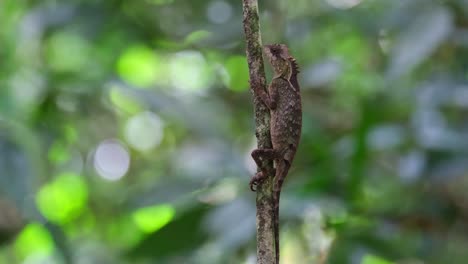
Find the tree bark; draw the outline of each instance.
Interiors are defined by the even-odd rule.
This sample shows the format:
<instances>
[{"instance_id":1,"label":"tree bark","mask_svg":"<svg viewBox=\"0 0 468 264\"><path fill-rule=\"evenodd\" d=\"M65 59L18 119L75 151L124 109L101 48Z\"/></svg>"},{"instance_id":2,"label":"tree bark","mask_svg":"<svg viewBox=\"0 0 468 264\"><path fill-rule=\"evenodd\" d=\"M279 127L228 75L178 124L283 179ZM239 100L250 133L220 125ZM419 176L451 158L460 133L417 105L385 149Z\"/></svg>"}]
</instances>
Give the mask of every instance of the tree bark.
<instances>
[{"instance_id":1,"label":"tree bark","mask_svg":"<svg viewBox=\"0 0 468 264\"><path fill-rule=\"evenodd\" d=\"M261 89L266 89L266 82L262 52L262 47L257 0L243 0L243 23L246 42L246 51L249 70L250 82L250 86L253 97L257 143L258 148L271 148L270 123L270 114L269 110L257 96L256 98L253 88L258 87ZM272 189L273 182L272 177L268 177L267 179L257 186L257 193L256 202L257 212L256 217L257 239L257 264L270 264L275 263L274 221L274 209ZM268 172L273 170L273 162L266 162L264 165Z\"/></svg>"}]
</instances>

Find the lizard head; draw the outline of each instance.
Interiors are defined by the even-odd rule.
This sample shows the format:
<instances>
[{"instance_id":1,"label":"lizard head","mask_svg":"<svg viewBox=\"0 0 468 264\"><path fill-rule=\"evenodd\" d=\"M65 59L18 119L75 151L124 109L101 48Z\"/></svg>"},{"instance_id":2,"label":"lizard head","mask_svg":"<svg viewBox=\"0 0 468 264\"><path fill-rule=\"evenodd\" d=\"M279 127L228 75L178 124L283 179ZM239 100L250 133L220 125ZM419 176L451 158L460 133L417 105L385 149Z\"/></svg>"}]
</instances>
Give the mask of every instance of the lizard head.
<instances>
[{"instance_id":1,"label":"lizard head","mask_svg":"<svg viewBox=\"0 0 468 264\"><path fill-rule=\"evenodd\" d=\"M290 73L290 64L289 60L290 56L287 46L284 44L273 44L269 45L264 45L264 52L269 61L272 66L275 76L282 77L287 77Z\"/></svg>"}]
</instances>

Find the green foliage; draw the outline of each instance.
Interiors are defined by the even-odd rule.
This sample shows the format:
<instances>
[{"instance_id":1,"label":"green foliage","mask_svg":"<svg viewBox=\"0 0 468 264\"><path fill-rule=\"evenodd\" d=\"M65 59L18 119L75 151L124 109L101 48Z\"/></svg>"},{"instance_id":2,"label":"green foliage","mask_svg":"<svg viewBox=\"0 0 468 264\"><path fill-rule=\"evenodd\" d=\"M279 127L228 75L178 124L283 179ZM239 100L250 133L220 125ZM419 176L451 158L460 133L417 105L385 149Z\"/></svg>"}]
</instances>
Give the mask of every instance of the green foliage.
<instances>
[{"instance_id":1,"label":"green foliage","mask_svg":"<svg viewBox=\"0 0 468 264\"><path fill-rule=\"evenodd\" d=\"M136 224L143 232L150 233L154 232L161 228L170 222L173 218L175 214L174 208L169 205L160 205L156 206L148 207L138 209L137 211L132 214L132 218Z\"/></svg>"},{"instance_id":2,"label":"green foliage","mask_svg":"<svg viewBox=\"0 0 468 264\"><path fill-rule=\"evenodd\" d=\"M228 87L233 90L241 92L248 90L248 80L249 82L248 69L244 66L248 63L244 56L231 56L226 62L225 67L228 73L228 79L226 82Z\"/></svg>"},{"instance_id":3,"label":"green foliage","mask_svg":"<svg viewBox=\"0 0 468 264\"><path fill-rule=\"evenodd\" d=\"M81 36L76 33L66 32L58 32L48 38L46 52L47 62L54 71L61 73L74 72L78 72L86 70L86 65L91 62L90 44Z\"/></svg>"},{"instance_id":4,"label":"green foliage","mask_svg":"<svg viewBox=\"0 0 468 264\"><path fill-rule=\"evenodd\" d=\"M117 68L118 72L122 78L131 84L140 87L148 87L154 84L158 79L158 77L162 77L162 74L157 74L162 71L163 66L160 58L150 49L142 45L130 47L123 53L118 62Z\"/></svg>"},{"instance_id":5,"label":"green foliage","mask_svg":"<svg viewBox=\"0 0 468 264\"><path fill-rule=\"evenodd\" d=\"M62 173L55 178L51 183L42 186L42 187L39 191L36 199L38 208L45 217L50 221L59 224L65 224L72 220L81 214L86 207L88 193L86 184L80 176L73 173Z\"/></svg>"},{"instance_id":6,"label":"green foliage","mask_svg":"<svg viewBox=\"0 0 468 264\"><path fill-rule=\"evenodd\" d=\"M52 145L49 150L48 155L49 160L54 163L61 163L65 162L70 159L70 154L63 142L57 141L52 144Z\"/></svg>"},{"instance_id":7,"label":"green foliage","mask_svg":"<svg viewBox=\"0 0 468 264\"><path fill-rule=\"evenodd\" d=\"M395 262L391 262L379 257L372 255L366 255L363 259L362 263L360 264L391 264Z\"/></svg>"},{"instance_id":8,"label":"green foliage","mask_svg":"<svg viewBox=\"0 0 468 264\"><path fill-rule=\"evenodd\" d=\"M206 242L206 234L199 227L201 224L204 216L206 216L206 208L196 208L181 215L175 220L170 222L162 228L158 232L151 234L142 240L140 244L129 252L130 255L136 258L147 257L152 257L158 259L164 259L173 255L182 254L190 250L194 243L198 244ZM160 218L162 212L161 208L157 208L158 213ZM173 237L183 237L183 239L174 239Z\"/></svg>"},{"instance_id":9,"label":"green foliage","mask_svg":"<svg viewBox=\"0 0 468 264\"><path fill-rule=\"evenodd\" d=\"M19 258L24 259L29 256L36 255L47 255L52 253L54 249L54 243L51 236L47 230L43 226L38 223L33 222L27 225L21 232L16 239L14 247L17 255Z\"/></svg>"},{"instance_id":10,"label":"green foliage","mask_svg":"<svg viewBox=\"0 0 468 264\"><path fill-rule=\"evenodd\" d=\"M0 263L7 263L168 263L251 263L255 258L255 195L248 190L248 179L256 170L249 153L256 144L242 21L241 2L232 0L194 1L158 0L132 1L76 1L0 1ZM417 0L407 1L365 0L281 1L259 1L262 43L286 43L299 63L304 112L301 144L283 192L281 208L283 263L352 263L375 264L393 263L464 264L467 258L466 196L468 168L466 111L468 107L467 76L468 46L464 33L467 23L468 5L462 0ZM266 65L267 77L272 70Z\"/></svg>"},{"instance_id":11,"label":"green foliage","mask_svg":"<svg viewBox=\"0 0 468 264\"><path fill-rule=\"evenodd\" d=\"M124 90L120 89L118 85L111 85L109 93L109 98L113 105L119 110L123 111L124 113L131 114L135 114L141 111L142 111L142 107L139 101L131 95L127 93L127 95Z\"/></svg>"},{"instance_id":12,"label":"green foliage","mask_svg":"<svg viewBox=\"0 0 468 264\"><path fill-rule=\"evenodd\" d=\"M190 45L196 44L201 42L207 39L212 36L212 33L208 31L203 30L199 30L191 33L185 38L185 44Z\"/></svg>"}]
</instances>

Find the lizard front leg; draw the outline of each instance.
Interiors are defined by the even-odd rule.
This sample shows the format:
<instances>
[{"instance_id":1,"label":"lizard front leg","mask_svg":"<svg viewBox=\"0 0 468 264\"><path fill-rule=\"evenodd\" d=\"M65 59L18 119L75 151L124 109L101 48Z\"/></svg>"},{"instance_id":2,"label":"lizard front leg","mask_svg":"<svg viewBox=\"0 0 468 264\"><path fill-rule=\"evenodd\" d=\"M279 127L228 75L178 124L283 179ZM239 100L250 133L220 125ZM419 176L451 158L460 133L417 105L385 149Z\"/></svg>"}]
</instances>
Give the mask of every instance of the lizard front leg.
<instances>
[{"instance_id":1,"label":"lizard front leg","mask_svg":"<svg viewBox=\"0 0 468 264\"><path fill-rule=\"evenodd\" d=\"M251 155L257 165L260 169L260 171L255 174L252 178L249 185L250 185L250 190L255 191L254 185L255 186L262 181L269 175L275 175L275 170L268 172L263 166L263 161L268 160L275 160L281 158L281 154L277 151L274 149L254 149L256 150L252 151Z\"/></svg>"},{"instance_id":2,"label":"lizard front leg","mask_svg":"<svg viewBox=\"0 0 468 264\"><path fill-rule=\"evenodd\" d=\"M275 171L267 172L263 167L262 163L262 159L273 160L280 157L280 154L276 150L272 149L256 149L251 154L258 167L260 168L260 172L257 172L252 178L249 185L251 190L255 191L254 187L266 177L270 172L273 176L275 173ZM268 94L260 85L254 85L254 94L259 97L266 106L271 110L275 110L277 106L278 95L279 97L278 91L275 87L270 84L268 88Z\"/></svg>"},{"instance_id":3,"label":"lizard front leg","mask_svg":"<svg viewBox=\"0 0 468 264\"><path fill-rule=\"evenodd\" d=\"M277 105L278 93L277 89L274 89L270 83L268 90L268 94L265 90L258 86L255 87L254 90L255 95L261 98L262 102L271 110L272 110L276 109Z\"/></svg>"}]
</instances>

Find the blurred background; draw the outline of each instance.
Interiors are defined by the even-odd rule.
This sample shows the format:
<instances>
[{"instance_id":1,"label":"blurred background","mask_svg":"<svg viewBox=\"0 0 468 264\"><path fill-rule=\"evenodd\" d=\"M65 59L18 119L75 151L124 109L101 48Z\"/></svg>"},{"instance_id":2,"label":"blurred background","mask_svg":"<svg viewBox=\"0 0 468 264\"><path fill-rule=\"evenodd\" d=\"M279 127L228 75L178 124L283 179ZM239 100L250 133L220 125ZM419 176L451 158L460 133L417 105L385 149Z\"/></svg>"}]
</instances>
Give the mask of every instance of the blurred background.
<instances>
[{"instance_id":1,"label":"blurred background","mask_svg":"<svg viewBox=\"0 0 468 264\"><path fill-rule=\"evenodd\" d=\"M248 189L249 179L256 169L249 153L255 146L252 100L248 87L248 73L245 55L241 1L124 0L1 0L0 8L0 263L52 264L161 263L255 263L255 194ZM468 250L468 0L299 0L259 2L263 43L287 43L301 67L300 79L304 108L302 141L282 195L281 218L282 263L382 264L467 263Z\"/></svg>"}]
</instances>

